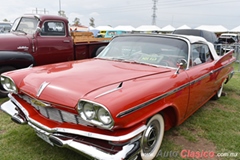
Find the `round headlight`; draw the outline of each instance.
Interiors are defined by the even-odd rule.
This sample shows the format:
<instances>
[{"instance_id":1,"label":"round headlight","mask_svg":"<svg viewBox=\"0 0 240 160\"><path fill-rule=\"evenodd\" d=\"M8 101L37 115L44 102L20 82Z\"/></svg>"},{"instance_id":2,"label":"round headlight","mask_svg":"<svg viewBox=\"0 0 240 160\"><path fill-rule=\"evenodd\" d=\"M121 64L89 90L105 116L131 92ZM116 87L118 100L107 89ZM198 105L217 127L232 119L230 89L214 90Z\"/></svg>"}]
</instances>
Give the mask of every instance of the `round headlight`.
<instances>
[{"instance_id":1,"label":"round headlight","mask_svg":"<svg viewBox=\"0 0 240 160\"><path fill-rule=\"evenodd\" d=\"M93 104L89 103L85 103L87 104L84 104L83 111L85 115L87 118L88 119L93 119L95 117L96 113L95 109L94 108Z\"/></svg>"},{"instance_id":2,"label":"round headlight","mask_svg":"<svg viewBox=\"0 0 240 160\"><path fill-rule=\"evenodd\" d=\"M9 89L11 88L11 82L7 77L5 80L5 84L4 84L8 90Z\"/></svg>"},{"instance_id":3,"label":"round headlight","mask_svg":"<svg viewBox=\"0 0 240 160\"><path fill-rule=\"evenodd\" d=\"M112 121L112 119L108 111L103 108L100 108L98 111L98 118L103 124L107 125L111 123Z\"/></svg>"},{"instance_id":4,"label":"round headlight","mask_svg":"<svg viewBox=\"0 0 240 160\"><path fill-rule=\"evenodd\" d=\"M18 91L16 86L14 82L9 78L5 77L1 77L1 81L3 88L9 92L12 92L17 94Z\"/></svg>"}]
</instances>

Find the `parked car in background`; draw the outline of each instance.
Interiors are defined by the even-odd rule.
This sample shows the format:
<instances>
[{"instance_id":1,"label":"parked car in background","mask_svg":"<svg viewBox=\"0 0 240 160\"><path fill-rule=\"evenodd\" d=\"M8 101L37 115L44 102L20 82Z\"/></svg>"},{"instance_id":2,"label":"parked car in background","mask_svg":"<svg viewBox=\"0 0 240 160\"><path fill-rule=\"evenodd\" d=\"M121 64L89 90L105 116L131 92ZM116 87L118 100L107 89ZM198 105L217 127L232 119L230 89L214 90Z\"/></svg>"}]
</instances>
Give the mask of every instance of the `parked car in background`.
<instances>
[{"instance_id":1,"label":"parked car in background","mask_svg":"<svg viewBox=\"0 0 240 160\"><path fill-rule=\"evenodd\" d=\"M118 30L107 30L105 36L105 38L111 38L115 36L127 33L126 31Z\"/></svg>"},{"instance_id":2,"label":"parked car in background","mask_svg":"<svg viewBox=\"0 0 240 160\"><path fill-rule=\"evenodd\" d=\"M182 123L211 98L220 99L224 84L230 80L233 74L233 69L232 65L235 60L232 50L223 56L218 56L212 43L199 36L147 34L149 35L137 35L117 35L96 58L40 66L7 72L1 75L1 83L8 92L10 100L2 104L0 109L10 115L11 119L18 124L27 124L33 128L38 136L51 145L68 148L95 159L109 160L134 159L140 157L144 160L151 160L158 155L164 135L164 131Z\"/></svg>"},{"instance_id":3,"label":"parked car in background","mask_svg":"<svg viewBox=\"0 0 240 160\"><path fill-rule=\"evenodd\" d=\"M224 33L220 35L218 39L218 44L221 49L221 52L224 53L225 53L232 49L235 50L237 45L239 45L239 38L238 34L232 33Z\"/></svg>"},{"instance_id":4,"label":"parked car in background","mask_svg":"<svg viewBox=\"0 0 240 160\"><path fill-rule=\"evenodd\" d=\"M10 32L12 26L10 22L0 22L0 33L6 33Z\"/></svg>"},{"instance_id":5,"label":"parked car in background","mask_svg":"<svg viewBox=\"0 0 240 160\"><path fill-rule=\"evenodd\" d=\"M218 41L220 41L222 43L238 43L239 42L239 38L238 34L232 33L223 33L219 36Z\"/></svg>"},{"instance_id":6,"label":"parked car in background","mask_svg":"<svg viewBox=\"0 0 240 160\"><path fill-rule=\"evenodd\" d=\"M100 30L99 36L97 37L105 37L105 35L107 31L105 30Z\"/></svg>"}]
</instances>

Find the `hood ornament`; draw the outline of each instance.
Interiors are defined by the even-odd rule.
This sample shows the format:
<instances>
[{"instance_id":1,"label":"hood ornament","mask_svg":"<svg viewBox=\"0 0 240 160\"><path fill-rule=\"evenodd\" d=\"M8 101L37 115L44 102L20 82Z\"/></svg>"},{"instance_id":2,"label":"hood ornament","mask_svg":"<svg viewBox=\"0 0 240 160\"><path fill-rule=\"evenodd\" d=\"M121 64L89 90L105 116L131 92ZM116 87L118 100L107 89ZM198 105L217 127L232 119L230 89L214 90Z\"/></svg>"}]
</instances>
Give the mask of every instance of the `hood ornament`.
<instances>
[{"instance_id":1,"label":"hood ornament","mask_svg":"<svg viewBox=\"0 0 240 160\"><path fill-rule=\"evenodd\" d=\"M39 97L44 89L46 88L49 83L50 85L50 82L43 82L38 90L37 95L35 96Z\"/></svg>"}]
</instances>

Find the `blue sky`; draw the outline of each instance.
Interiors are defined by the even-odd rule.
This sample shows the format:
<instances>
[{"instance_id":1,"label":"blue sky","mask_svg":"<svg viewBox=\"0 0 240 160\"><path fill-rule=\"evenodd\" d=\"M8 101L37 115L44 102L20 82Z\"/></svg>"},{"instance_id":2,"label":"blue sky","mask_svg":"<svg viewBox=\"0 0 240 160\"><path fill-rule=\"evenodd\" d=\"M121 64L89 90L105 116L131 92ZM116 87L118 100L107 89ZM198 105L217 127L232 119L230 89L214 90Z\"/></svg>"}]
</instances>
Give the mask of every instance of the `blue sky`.
<instances>
[{"instance_id":1,"label":"blue sky","mask_svg":"<svg viewBox=\"0 0 240 160\"><path fill-rule=\"evenodd\" d=\"M89 26L89 20L92 16L95 20L95 26L108 25L115 27L119 25L132 25L133 27L137 27L141 25L152 25L153 5L153 0L106 0L102 1L98 0L50 0L26 0L22 1L12 0L4 1L6 0L0 0L0 22L4 19L10 20L12 22L19 16L26 13L34 13L37 7L38 13L43 13L44 9L49 14L57 15L59 9L63 10L68 18L71 24L75 18L79 18L82 25ZM193 28L203 25L222 25L230 30L240 25L240 0L203 0L199 1L193 0L158 0L156 7L156 25L161 28L162 28L169 24L176 28L183 25L187 25Z\"/></svg>"}]
</instances>

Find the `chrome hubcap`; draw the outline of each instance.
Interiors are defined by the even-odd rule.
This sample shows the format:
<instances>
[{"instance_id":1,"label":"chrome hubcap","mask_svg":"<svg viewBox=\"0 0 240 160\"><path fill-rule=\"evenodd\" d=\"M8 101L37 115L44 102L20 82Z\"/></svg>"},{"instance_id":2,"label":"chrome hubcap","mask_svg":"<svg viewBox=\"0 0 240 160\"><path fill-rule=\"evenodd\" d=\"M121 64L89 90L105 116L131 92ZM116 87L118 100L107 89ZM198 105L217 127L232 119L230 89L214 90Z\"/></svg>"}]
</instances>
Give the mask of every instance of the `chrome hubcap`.
<instances>
[{"instance_id":1,"label":"chrome hubcap","mask_svg":"<svg viewBox=\"0 0 240 160\"><path fill-rule=\"evenodd\" d=\"M149 124L148 128L146 130L145 134L143 136L143 141L142 148L144 153L151 153L151 152L154 148L157 141L159 137L160 131L160 127L159 127L160 125L158 121L157 120L153 120L151 124Z\"/></svg>"}]
</instances>

